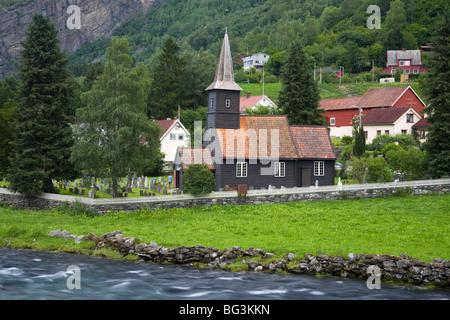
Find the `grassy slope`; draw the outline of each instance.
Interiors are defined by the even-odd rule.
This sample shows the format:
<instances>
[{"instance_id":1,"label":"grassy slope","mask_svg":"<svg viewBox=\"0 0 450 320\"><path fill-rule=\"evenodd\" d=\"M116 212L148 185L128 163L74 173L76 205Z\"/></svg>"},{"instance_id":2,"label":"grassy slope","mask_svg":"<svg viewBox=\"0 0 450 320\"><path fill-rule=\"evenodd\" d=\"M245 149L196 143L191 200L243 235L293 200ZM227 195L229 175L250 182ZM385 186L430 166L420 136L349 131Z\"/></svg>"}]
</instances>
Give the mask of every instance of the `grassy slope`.
<instances>
[{"instance_id":1,"label":"grassy slope","mask_svg":"<svg viewBox=\"0 0 450 320\"><path fill-rule=\"evenodd\" d=\"M321 99L334 98L341 98L349 96L359 96L364 94L367 90L381 88L397 86L405 86L405 84L396 83L388 84L367 83L349 84L333 84L326 83L318 85ZM278 103L278 95L281 88L281 83L266 83L264 86L264 91L266 95L276 103ZM262 95L263 91L263 83L253 83L247 84L243 83L239 83L242 89L241 96L245 96L246 92L250 92L254 95ZM418 83L408 83L419 96L425 103L423 90Z\"/></svg>"},{"instance_id":2,"label":"grassy slope","mask_svg":"<svg viewBox=\"0 0 450 320\"><path fill-rule=\"evenodd\" d=\"M450 242L448 236L450 232L450 195L432 195L428 196L358 200L350 200L243 206L221 206L149 211L139 211L131 213L121 213L95 217L73 216L56 212L34 212L13 210L0 207L0 245L5 245L5 239L18 238L9 245L45 249L54 249L70 247L76 247L73 242L50 238L46 236L51 230L64 229L73 234L82 235L92 232L98 235L115 230L121 230L125 236L141 237L144 242L154 241L164 246L198 245L212 246L223 249L238 245L245 249L250 247L261 248L281 256L290 251L301 255L307 253L323 253L332 255L354 253L393 254L393 255L406 254L428 261L436 257L450 259Z\"/></svg>"}]
</instances>

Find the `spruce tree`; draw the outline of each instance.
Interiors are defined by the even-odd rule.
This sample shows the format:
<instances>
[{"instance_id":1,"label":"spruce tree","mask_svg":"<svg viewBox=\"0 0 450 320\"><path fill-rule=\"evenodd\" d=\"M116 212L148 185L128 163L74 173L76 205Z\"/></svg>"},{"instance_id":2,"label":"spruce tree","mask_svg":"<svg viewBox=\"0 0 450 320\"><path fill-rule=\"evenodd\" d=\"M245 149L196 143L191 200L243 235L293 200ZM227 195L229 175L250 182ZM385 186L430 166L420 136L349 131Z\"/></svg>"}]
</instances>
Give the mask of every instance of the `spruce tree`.
<instances>
[{"instance_id":1,"label":"spruce tree","mask_svg":"<svg viewBox=\"0 0 450 320\"><path fill-rule=\"evenodd\" d=\"M287 60L284 66L284 70L281 76L282 88L279 94L279 106L282 111L288 118L290 125L325 125L325 119L322 114L322 110L318 109L320 97L317 83L313 80L312 70L308 67L306 58L301 46L297 43L293 43L290 48Z\"/></svg>"},{"instance_id":2,"label":"spruce tree","mask_svg":"<svg viewBox=\"0 0 450 320\"><path fill-rule=\"evenodd\" d=\"M152 76L153 80L149 97L149 102L148 113L150 117L159 120L163 120L174 117L179 107L184 107L184 101L187 96L186 89L184 60L180 55L180 48L173 38L168 38L164 45L162 52L156 57L156 64Z\"/></svg>"},{"instance_id":3,"label":"spruce tree","mask_svg":"<svg viewBox=\"0 0 450 320\"><path fill-rule=\"evenodd\" d=\"M112 37L112 44L107 50L104 71L93 83L92 88L81 97L86 106L77 110L77 119L83 124L77 128L76 139L71 158L73 162L85 175L96 178L106 178L111 182L114 196L118 196L118 181L126 176L134 174L141 176L146 168L150 166L152 161L158 161L160 146L159 134L160 128L148 118L145 112L150 80L146 67L140 63L134 65L133 59L129 54L130 50L128 40L124 38Z\"/></svg>"},{"instance_id":4,"label":"spruce tree","mask_svg":"<svg viewBox=\"0 0 450 320\"><path fill-rule=\"evenodd\" d=\"M69 75L66 69L67 62L65 54L61 52L56 30L48 19L39 14L35 14L27 31L26 39L22 44L25 49L21 52L20 63L20 74L22 81L20 91L21 98L19 103L18 118L14 129L13 154L11 160L11 170L8 175L11 190L23 193L55 192L52 179L61 180L74 178L75 173L69 159L73 143L72 130L65 112L70 89L68 83Z\"/></svg>"},{"instance_id":5,"label":"spruce tree","mask_svg":"<svg viewBox=\"0 0 450 320\"><path fill-rule=\"evenodd\" d=\"M433 54L431 55L430 62L429 76L425 84L426 94L429 104L425 111L428 115L428 121L431 123L427 137L426 147L429 169L429 173L435 178L450 174L450 63L449 59L450 53L450 20L449 16L450 12L447 11L444 22L437 31L436 35L433 42Z\"/></svg>"}]
</instances>

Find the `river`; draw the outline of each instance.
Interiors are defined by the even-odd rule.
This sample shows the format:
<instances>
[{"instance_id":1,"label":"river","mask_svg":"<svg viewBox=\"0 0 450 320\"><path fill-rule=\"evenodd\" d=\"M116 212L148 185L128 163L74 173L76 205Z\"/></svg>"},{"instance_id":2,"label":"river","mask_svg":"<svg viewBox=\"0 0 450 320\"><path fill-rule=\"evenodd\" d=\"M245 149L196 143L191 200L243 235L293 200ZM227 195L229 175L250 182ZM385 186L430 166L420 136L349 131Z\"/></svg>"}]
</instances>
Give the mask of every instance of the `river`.
<instances>
[{"instance_id":1,"label":"river","mask_svg":"<svg viewBox=\"0 0 450 320\"><path fill-rule=\"evenodd\" d=\"M232 272L217 270L202 270L191 267L140 262L121 261L91 256L22 249L13 249L0 247L0 300L180 300L345 300L349 299L366 300L450 300L450 290L434 289L412 286L381 284L381 288L369 290L365 281L356 279L343 279L335 277L319 277L307 275L293 275L251 272ZM68 271L69 265L79 267L79 273ZM70 287L67 283L80 285L79 289Z\"/></svg>"}]
</instances>

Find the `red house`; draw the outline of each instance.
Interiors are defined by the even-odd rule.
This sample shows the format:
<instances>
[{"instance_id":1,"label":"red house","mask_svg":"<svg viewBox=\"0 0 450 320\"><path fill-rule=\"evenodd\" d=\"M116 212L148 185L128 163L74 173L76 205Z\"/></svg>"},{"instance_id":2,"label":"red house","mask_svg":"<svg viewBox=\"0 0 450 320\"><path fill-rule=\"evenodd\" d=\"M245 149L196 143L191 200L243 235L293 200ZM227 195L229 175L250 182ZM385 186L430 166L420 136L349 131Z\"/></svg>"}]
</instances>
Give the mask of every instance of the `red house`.
<instances>
[{"instance_id":1,"label":"red house","mask_svg":"<svg viewBox=\"0 0 450 320\"><path fill-rule=\"evenodd\" d=\"M395 74L397 68L402 69L404 74L409 74L426 73L428 69L422 66L421 54L421 50L404 50L397 50L387 51L387 60L386 67L381 71L384 73Z\"/></svg>"},{"instance_id":2,"label":"red house","mask_svg":"<svg viewBox=\"0 0 450 320\"><path fill-rule=\"evenodd\" d=\"M331 99L321 99L319 108L324 110L330 130L330 135L334 137L352 136L352 120L359 115L359 108L361 108L361 114L365 115L370 111L377 108L402 107L411 107L419 114L426 107L424 103L411 87L397 86L399 87L393 87L367 90L363 96Z\"/></svg>"}]
</instances>

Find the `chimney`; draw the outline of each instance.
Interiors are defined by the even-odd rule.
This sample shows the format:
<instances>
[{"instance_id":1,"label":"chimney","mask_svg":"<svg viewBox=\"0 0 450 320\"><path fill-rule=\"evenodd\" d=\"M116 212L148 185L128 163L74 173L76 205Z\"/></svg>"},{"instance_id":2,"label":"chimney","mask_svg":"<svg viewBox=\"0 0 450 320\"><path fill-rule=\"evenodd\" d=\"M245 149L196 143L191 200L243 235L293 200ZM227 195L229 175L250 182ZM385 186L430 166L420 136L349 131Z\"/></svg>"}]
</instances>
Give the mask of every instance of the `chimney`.
<instances>
[{"instance_id":1,"label":"chimney","mask_svg":"<svg viewBox=\"0 0 450 320\"><path fill-rule=\"evenodd\" d=\"M250 93L252 92L248 92L246 95L247 98L250 98L252 94Z\"/></svg>"}]
</instances>

